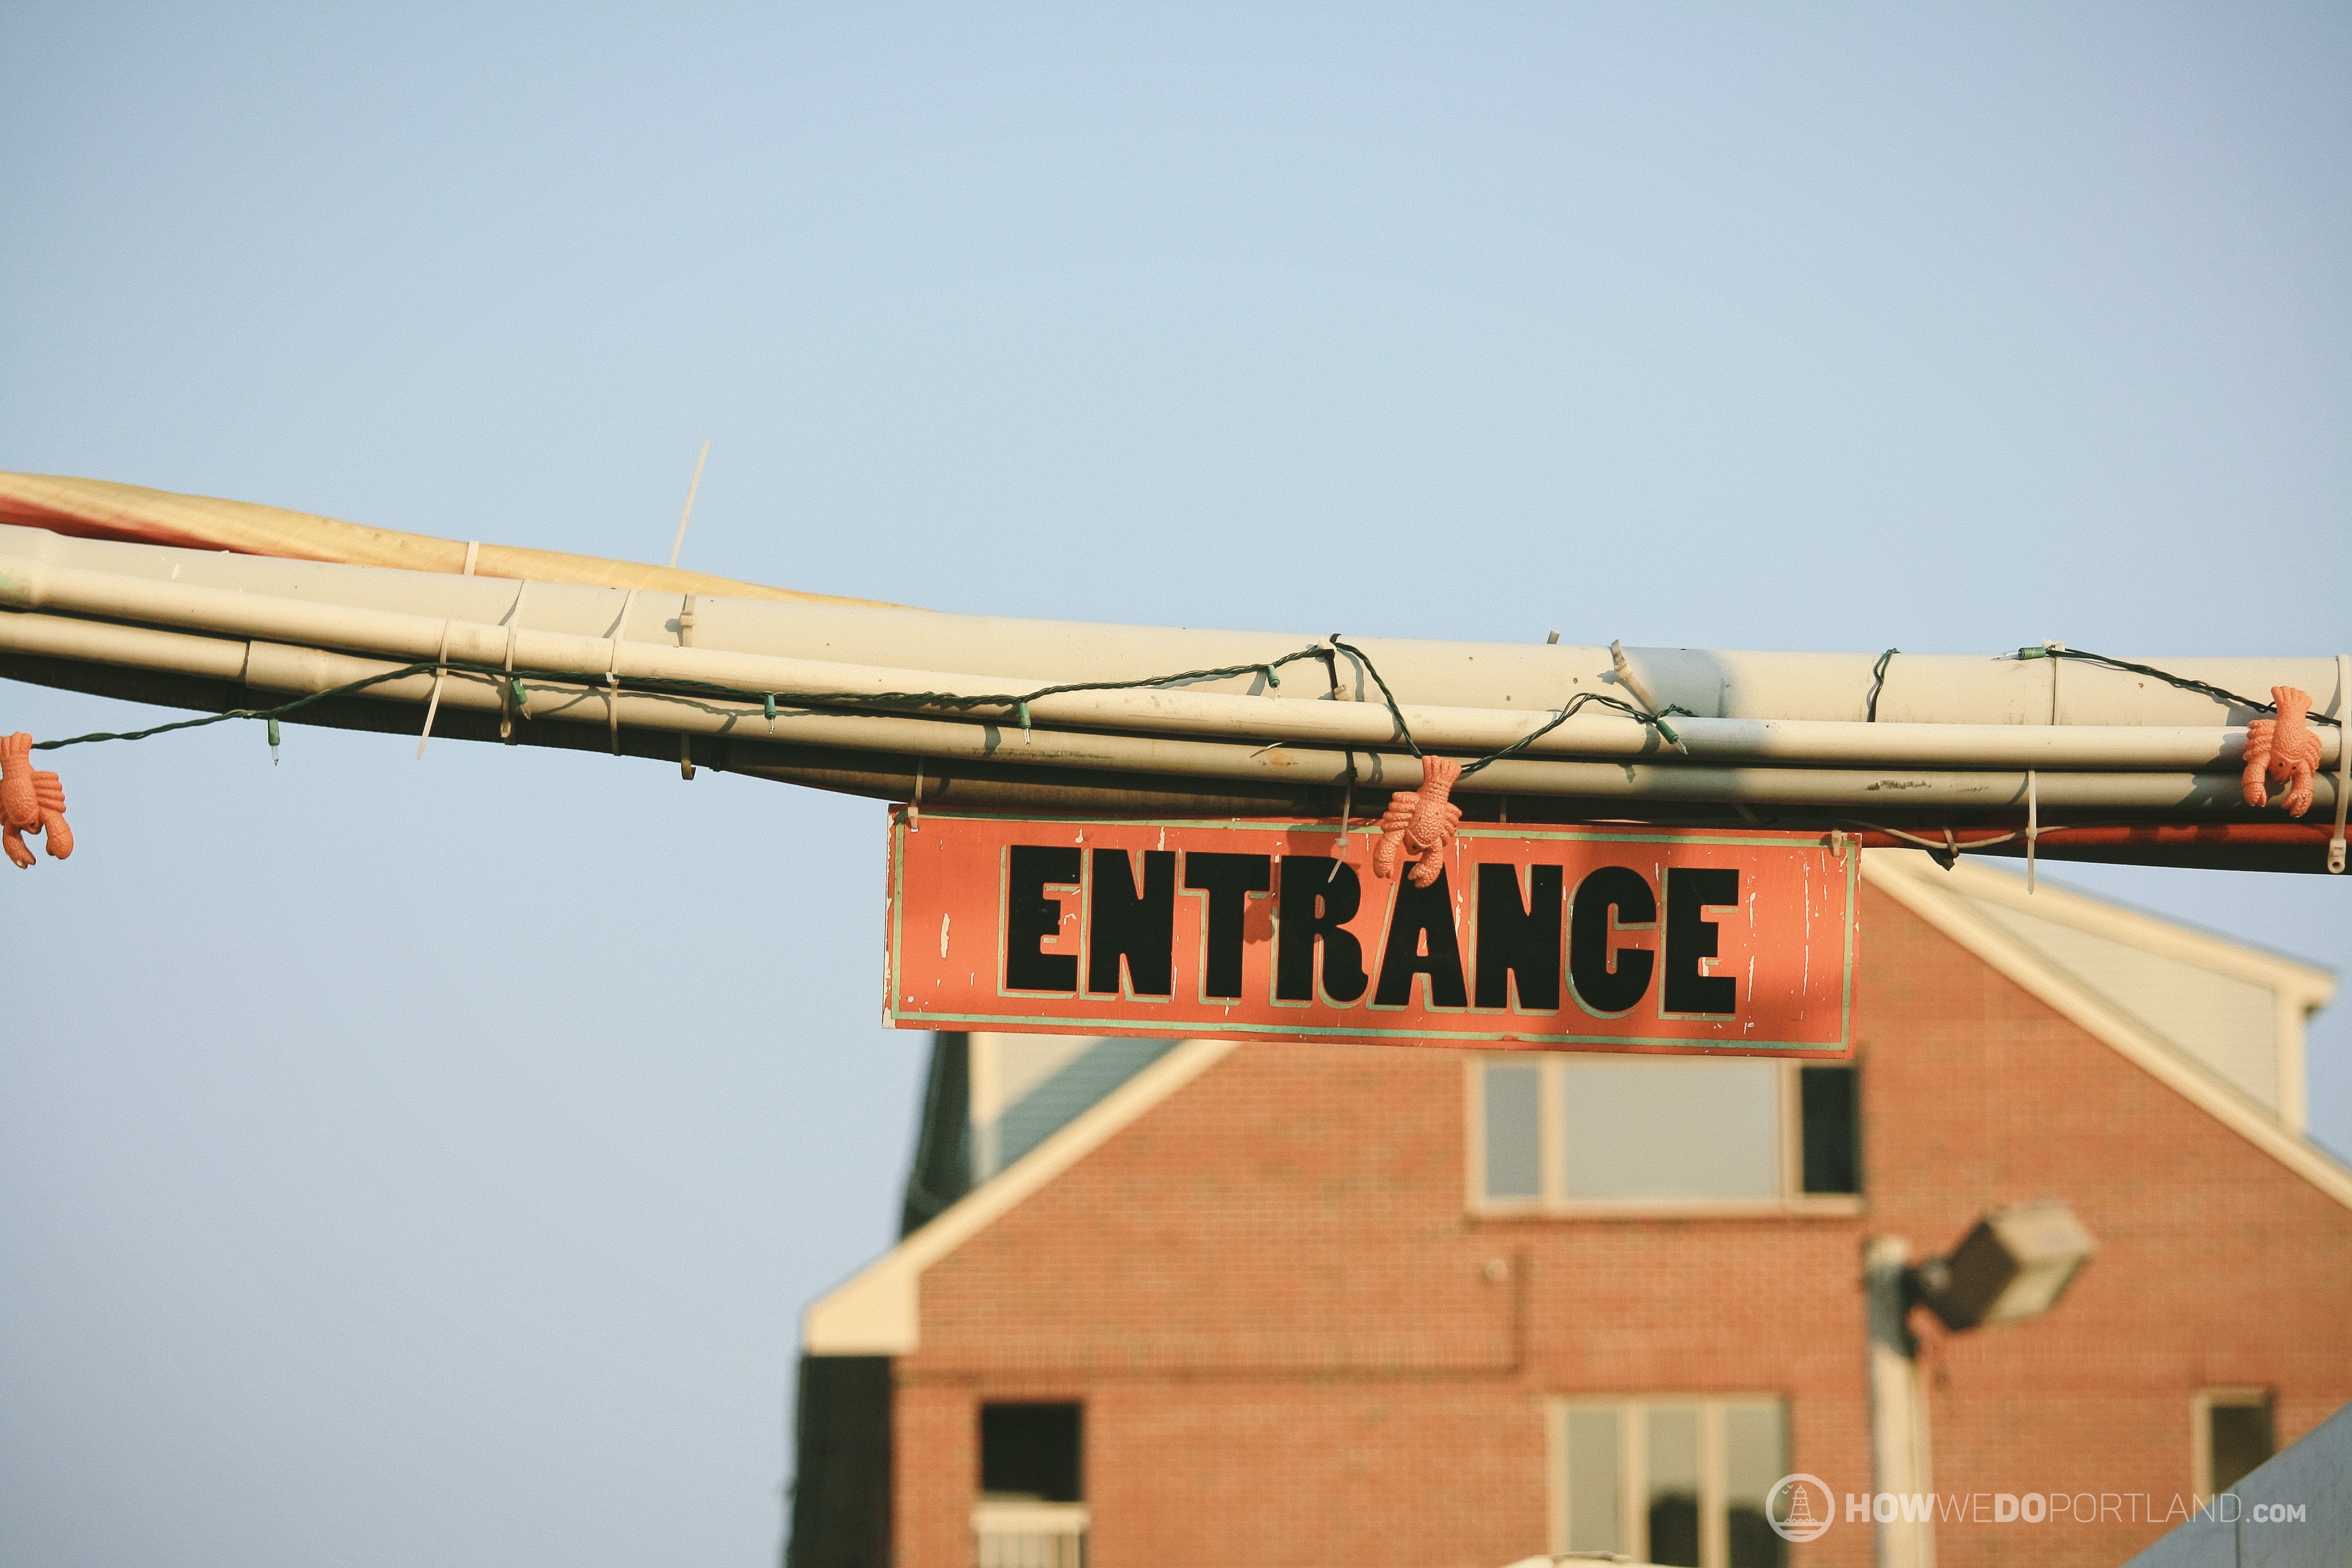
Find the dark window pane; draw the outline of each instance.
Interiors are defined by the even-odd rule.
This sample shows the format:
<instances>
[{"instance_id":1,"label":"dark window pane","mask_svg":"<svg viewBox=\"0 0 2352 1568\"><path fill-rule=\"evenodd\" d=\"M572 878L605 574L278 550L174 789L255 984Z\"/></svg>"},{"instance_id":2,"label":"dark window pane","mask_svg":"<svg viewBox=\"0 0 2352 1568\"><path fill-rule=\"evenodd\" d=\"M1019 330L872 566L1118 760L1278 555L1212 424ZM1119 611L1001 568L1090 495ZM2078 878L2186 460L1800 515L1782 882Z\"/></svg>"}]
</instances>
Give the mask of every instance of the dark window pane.
<instances>
[{"instance_id":1,"label":"dark window pane","mask_svg":"<svg viewBox=\"0 0 2352 1568\"><path fill-rule=\"evenodd\" d=\"M1728 1568L1785 1568L1787 1546L1760 1509L1739 1504L1727 1509Z\"/></svg>"},{"instance_id":2,"label":"dark window pane","mask_svg":"<svg viewBox=\"0 0 2352 1568\"><path fill-rule=\"evenodd\" d=\"M1850 1066L1807 1066L1801 1068L1803 1190L1808 1194L1852 1194L1860 1193L1858 1086L1856 1070Z\"/></svg>"},{"instance_id":3,"label":"dark window pane","mask_svg":"<svg viewBox=\"0 0 2352 1568\"><path fill-rule=\"evenodd\" d=\"M1082 1501L1082 1407L1075 1404L1005 1404L981 1406L981 1489L984 1496L1025 1499L1052 1502Z\"/></svg>"},{"instance_id":4,"label":"dark window pane","mask_svg":"<svg viewBox=\"0 0 2352 1568\"><path fill-rule=\"evenodd\" d=\"M1696 1568L1699 1562L1699 1501L1700 1481L1699 1415L1697 1406L1660 1405L1648 1409L1648 1562L1668 1568Z\"/></svg>"},{"instance_id":5,"label":"dark window pane","mask_svg":"<svg viewBox=\"0 0 2352 1568\"><path fill-rule=\"evenodd\" d=\"M2256 1403L2211 1405L2209 1415L2213 1491L2217 1493L2231 1489L2273 1455L2272 1413L2267 1398Z\"/></svg>"}]
</instances>

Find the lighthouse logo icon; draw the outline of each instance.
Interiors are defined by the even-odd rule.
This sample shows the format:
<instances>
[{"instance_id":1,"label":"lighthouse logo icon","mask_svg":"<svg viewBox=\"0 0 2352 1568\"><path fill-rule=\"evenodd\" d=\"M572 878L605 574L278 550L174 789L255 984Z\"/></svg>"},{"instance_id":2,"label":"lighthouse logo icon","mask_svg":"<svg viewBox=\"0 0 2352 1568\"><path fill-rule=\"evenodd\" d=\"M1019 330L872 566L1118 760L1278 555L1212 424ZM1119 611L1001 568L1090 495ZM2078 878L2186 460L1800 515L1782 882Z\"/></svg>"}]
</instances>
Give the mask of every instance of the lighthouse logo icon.
<instances>
[{"instance_id":1,"label":"lighthouse logo icon","mask_svg":"<svg viewBox=\"0 0 2352 1568\"><path fill-rule=\"evenodd\" d=\"M1835 1518L1834 1498L1826 1484L1811 1474L1799 1473L1783 1477L1772 1487L1766 1499L1766 1516L1772 1529L1784 1540L1801 1542L1815 1540L1828 1530Z\"/></svg>"}]
</instances>

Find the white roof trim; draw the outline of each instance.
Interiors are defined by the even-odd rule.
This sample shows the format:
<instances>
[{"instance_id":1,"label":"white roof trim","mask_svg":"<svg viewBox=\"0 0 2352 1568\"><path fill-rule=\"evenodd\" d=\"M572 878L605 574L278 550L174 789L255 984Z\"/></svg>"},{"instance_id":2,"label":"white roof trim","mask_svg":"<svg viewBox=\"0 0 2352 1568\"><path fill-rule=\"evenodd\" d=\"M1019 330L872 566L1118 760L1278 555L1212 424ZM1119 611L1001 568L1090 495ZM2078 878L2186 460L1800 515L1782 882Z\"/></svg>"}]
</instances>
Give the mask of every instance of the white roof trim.
<instances>
[{"instance_id":1,"label":"white roof trim","mask_svg":"<svg viewBox=\"0 0 2352 1568\"><path fill-rule=\"evenodd\" d=\"M2016 879L1965 863L1948 873L1922 851L1872 849L1863 855L1864 879L2340 1204L2352 1209L2352 1173L2288 1130L2164 1041L1979 911L1957 889L1938 884L1959 878L1969 898L1991 898L2090 929L2157 953L2221 971L2320 1005L2333 994L2334 981L2326 973L2080 895L2046 888L2027 896Z\"/></svg>"},{"instance_id":2,"label":"white roof trim","mask_svg":"<svg viewBox=\"0 0 2352 1568\"><path fill-rule=\"evenodd\" d=\"M2336 982L2329 971L2148 913L2046 883L2029 893L2021 876L1962 859L1948 873L1923 852L1874 851L1864 858L1867 867L1879 853L1916 854L1910 868L1937 885L2065 923L2166 958L2174 959L2288 994L2310 1010L2326 1005L2334 995Z\"/></svg>"},{"instance_id":3,"label":"white roof trim","mask_svg":"<svg viewBox=\"0 0 2352 1568\"><path fill-rule=\"evenodd\" d=\"M812 1355L902 1355L914 1352L919 1344L919 1279L925 1270L1235 1049L1235 1042L1193 1038L1182 1042L908 1237L881 1258L811 1305L803 1315L803 1349Z\"/></svg>"}]
</instances>

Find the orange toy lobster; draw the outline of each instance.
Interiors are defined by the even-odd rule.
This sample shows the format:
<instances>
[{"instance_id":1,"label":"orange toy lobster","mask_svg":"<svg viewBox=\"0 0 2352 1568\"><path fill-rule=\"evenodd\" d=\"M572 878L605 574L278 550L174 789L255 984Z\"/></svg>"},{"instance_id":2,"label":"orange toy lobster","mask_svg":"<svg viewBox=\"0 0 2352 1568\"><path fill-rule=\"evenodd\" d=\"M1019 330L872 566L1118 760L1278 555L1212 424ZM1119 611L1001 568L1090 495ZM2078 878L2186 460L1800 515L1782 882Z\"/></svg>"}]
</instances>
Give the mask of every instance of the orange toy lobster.
<instances>
[{"instance_id":1,"label":"orange toy lobster","mask_svg":"<svg viewBox=\"0 0 2352 1568\"><path fill-rule=\"evenodd\" d=\"M1383 835L1373 858L1376 875L1382 879L1393 879L1401 850L1418 859L1412 875L1413 885L1427 889L1443 874L1443 847L1454 838L1462 816L1461 809L1449 802L1450 790L1464 771L1461 763L1434 755L1423 757L1423 781L1416 792L1395 792L1380 825Z\"/></svg>"},{"instance_id":2,"label":"orange toy lobster","mask_svg":"<svg viewBox=\"0 0 2352 1568\"><path fill-rule=\"evenodd\" d=\"M2312 700L2301 689L2283 686L2271 689L2277 717L2254 720L2249 723L2242 783L2242 797L2249 805L2260 807L2268 803L2267 780L2275 777L2288 785L2283 802L2290 816L2301 817L2314 801L2314 776L2322 763L2322 742L2306 718Z\"/></svg>"},{"instance_id":3,"label":"orange toy lobster","mask_svg":"<svg viewBox=\"0 0 2352 1568\"><path fill-rule=\"evenodd\" d=\"M70 857L74 837L63 816L66 804L60 782L56 773L33 770L30 753L32 736L21 731L0 738L0 847L18 868L31 868L36 859L22 836L27 832L44 836L49 857L60 860Z\"/></svg>"}]
</instances>

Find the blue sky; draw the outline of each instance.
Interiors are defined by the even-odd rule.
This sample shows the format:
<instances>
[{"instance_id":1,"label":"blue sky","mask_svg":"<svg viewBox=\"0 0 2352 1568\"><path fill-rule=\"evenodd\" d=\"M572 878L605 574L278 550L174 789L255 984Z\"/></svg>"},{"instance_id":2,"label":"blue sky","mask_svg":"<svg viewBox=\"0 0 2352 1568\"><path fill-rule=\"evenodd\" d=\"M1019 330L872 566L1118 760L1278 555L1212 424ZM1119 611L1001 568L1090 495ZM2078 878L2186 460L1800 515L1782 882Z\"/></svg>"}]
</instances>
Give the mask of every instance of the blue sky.
<instances>
[{"instance_id":1,"label":"blue sky","mask_svg":"<svg viewBox=\"0 0 2352 1568\"><path fill-rule=\"evenodd\" d=\"M2338 651L2352 537L2352 12L2323 6L1039 8L144 7L13 4L0 29L0 465L261 500L422 532L661 560L699 439L714 443L684 563L735 576L961 610L1298 631L1754 647L1990 651L2049 638L2121 655ZM797 1309L888 1241L924 1041L878 1028L880 806L652 764L289 730L282 767L247 725L65 755L80 852L5 884L0 940L12 1001L0 1041L0 1559L60 1564L751 1563L775 1550ZM2080 869L2058 877L2342 968L2352 955L2343 881ZM2352 1151L2352 1031L2335 1016L2314 1037L2316 1130ZM121 705L8 685L0 726L53 735L121 722Z\"/></svg>"}]
</instances>

